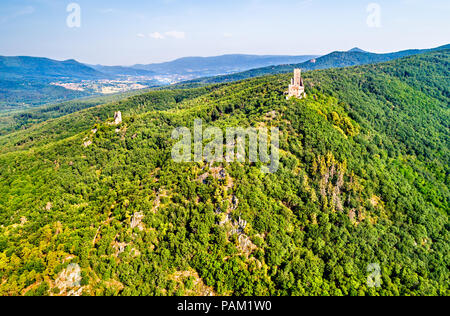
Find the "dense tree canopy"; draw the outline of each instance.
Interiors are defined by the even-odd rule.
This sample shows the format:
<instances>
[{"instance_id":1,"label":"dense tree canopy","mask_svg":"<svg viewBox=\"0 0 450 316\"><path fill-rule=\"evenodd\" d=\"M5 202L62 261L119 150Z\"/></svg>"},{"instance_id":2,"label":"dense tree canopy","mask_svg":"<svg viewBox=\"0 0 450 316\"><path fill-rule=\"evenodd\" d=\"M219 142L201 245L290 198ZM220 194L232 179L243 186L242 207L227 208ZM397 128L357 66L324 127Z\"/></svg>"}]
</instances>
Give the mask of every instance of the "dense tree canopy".
<instances>
[{"instance_id":1,"label":"dense tree canopy","mask_svg":"<svg viewBox=\"0 0 450 316\"><path fill-rule=\"evenodd\" d=\"M0 137L0 295L70 295L70 289L62 287L61 277L72 263L80 267L81 283L75 286L85 295L371 295L449 295L449 153L450 49L375 65L305 73L307 98L286 100L284 94L291 75L277 75L196 89L155 91L49 120ZM192 128L195 118L203 118L205 126L280 127L280 169L274 174L263 174L259 163L176 163L171 159L172 129L182 126ZM368 267L374 264L381 268L381 287L368 287ZM118 126L110 124L116 110L123 111L124 122Z\"/></svg>"}]
</instances>

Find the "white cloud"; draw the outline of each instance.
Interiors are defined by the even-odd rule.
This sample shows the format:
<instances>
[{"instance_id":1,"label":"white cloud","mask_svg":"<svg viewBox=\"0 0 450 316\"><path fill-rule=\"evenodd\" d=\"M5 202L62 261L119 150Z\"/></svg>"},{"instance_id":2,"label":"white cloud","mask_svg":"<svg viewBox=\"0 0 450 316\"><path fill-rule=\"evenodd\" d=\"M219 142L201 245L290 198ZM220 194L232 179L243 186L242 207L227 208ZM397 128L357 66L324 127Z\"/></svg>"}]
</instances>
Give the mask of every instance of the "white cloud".
<instances>
[{"instance_id":1,"label":"white cloud","mask_svg":"<svg viewBox=\"0 0 450 316\"><path fill-rule=\"evenodd\" d=\"M170 31L165 33L166 36L169 37L176 39L184 39L186 36L185 32L175 31Z\"/></svg>"},{"instance_id":2,"label":"white cloud","mask_svg":"<svg viewBox=\"0 0 450 316\"><path fill-rule=\"evenodd\" d=\"M234 36L230 33L226 32L222 35L226 38L230 38Z\"/></svg>"},{"instance_id":3,"label":"white cloud","mask_svg":"<svg viewBox=\"0 0 450 316\"><path fill-rule=\"evenodd\" d=\"M150 33L148 36L153 39L160 40L167 39L165 38L180 39L184 39L186 38L186 34L185 32L177 31L169 31L164 33L156 32ZM144 37L146 36L140 33L139 32L138 37Z\"/></svg>"},{"instance_id":4,"label":"white cloud","mask_svg":"<svg viewBox=\"0 0 450 316\"><path fill-rule=\"evenodd\" d=\"M149 34L150 38L157 39L163 39L165 38L164 35L160 34L162 33L156 32L151 33Z\"/></svg>"},{"instance_id":5,"label":"white cloud","mask_svg":"<svg viewBox=\"0 0 450 316\"><path fill-rule=\"evenodd\" d=\"M5 23L20 17L32 14L36 11L35 10L33 6L27 6L19 9L9 15L6 15L0 18L0 23Z\"/></svg>"},{"instance_id":6,"label":"white cloud","mask_svg":"<svg viewBox=\"0 0 450 316\"><path fill-rule=\"evenodd\" d=\"M15 16L16 16L28 15L34 13L35 11L34 7L30 6L28 6L16 12Z\"/></svg>"},{"instance_id":7,"label":"white cloud","mask_svg":"<svg viewBox=\"0 0 450 316\"><path fill-rule=\"evenodd\" d=\"M107 8L105 9L101 9L100 12L104 14L112 13L116 13L118 11L112 8Z\"/></svg>"},{"instance_id":8,"label":"white cloud","mask_svg":"<svg viewBox=\"0 0 450 316\"><path fill-rule=\"evenodd\" d=\"M139 33L138 32L137 37L141 38L145 38L145 35L141 33Z\"/></svg>"}]
</instances>

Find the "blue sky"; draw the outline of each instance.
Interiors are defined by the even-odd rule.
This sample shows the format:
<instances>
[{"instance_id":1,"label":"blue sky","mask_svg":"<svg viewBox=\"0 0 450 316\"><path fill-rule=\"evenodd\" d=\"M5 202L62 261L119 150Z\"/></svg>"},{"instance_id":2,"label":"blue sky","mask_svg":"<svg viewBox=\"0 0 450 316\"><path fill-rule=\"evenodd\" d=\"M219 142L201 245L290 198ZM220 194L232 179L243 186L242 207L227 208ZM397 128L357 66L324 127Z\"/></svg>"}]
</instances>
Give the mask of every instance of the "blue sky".
<instances>
[{"instance_id":1,"label":"blue sky","mask_svg":"<svg viewBox=\"0 0 450 316\"><path fill-rule=\"evenodd\" d=\"M232 53L263 54L323 54L335 50L347 50L356 46L375 52L385 52L411 48L428 48L450 43L450 1L446 0L347 0L343 1L327 0L102 0L0 0L0 55L13 56L17 55L40 56L61 60L73 58L86 63L113 65L128 65L166 61L185 56L208 56ZM66 21L69 14L66 9L71 2L79 4L81 11L81 27L69 28ZM380 10L379 24L373 22L375 9L367 10L370 3L375 3Z\"/></svg>"}]
</instances>

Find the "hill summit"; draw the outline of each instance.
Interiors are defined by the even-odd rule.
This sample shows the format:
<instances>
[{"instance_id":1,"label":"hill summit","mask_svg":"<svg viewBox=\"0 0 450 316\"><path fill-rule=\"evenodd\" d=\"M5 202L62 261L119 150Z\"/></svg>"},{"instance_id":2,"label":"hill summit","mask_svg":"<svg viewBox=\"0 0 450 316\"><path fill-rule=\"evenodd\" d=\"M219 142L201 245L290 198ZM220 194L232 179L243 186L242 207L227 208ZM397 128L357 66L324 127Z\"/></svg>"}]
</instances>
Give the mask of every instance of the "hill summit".
<instances>
[{"instance_id":1,"label":"hill summit","mask_svg":"<svg viewBox=\"0 0 450 316\"><path fill-rule=\"evenodd\" d=\"M365 51L357 47L351 49L347 52L354 52L367 53L367 51Z\"/></svg>"}]
</instances>

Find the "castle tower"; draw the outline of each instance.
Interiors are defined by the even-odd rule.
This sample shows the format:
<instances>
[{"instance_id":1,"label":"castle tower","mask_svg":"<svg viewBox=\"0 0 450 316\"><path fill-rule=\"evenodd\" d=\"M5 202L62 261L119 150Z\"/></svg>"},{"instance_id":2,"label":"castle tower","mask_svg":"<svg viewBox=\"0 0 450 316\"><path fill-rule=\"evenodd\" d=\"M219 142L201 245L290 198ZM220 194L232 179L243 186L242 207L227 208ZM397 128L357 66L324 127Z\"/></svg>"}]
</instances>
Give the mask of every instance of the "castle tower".
<instances>
[{"instance_id":1,"label":"castle tower","mask_svg":"<svg viewBox=\"0 0 450 316\"><path fill-rule=\"evenodd\" d=\"M301 86L301 69L294 69L294 83L292 84L299 86Z\"/></svg>"},{"instance_id":2,"label":"castle tower","mask_svg":"<svg viewBox=\"0 0 450 316\"><path fill-rule=\"evenodd\" d=\"M291 84L289 85L289 89L287 93L287 99L291 98L292 97L300 98L300 99L306 96L305 91L303 80L301 76L301 69L294 69L294 76L291 80Z\"/></svg>"}]
</instances>

